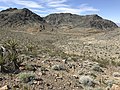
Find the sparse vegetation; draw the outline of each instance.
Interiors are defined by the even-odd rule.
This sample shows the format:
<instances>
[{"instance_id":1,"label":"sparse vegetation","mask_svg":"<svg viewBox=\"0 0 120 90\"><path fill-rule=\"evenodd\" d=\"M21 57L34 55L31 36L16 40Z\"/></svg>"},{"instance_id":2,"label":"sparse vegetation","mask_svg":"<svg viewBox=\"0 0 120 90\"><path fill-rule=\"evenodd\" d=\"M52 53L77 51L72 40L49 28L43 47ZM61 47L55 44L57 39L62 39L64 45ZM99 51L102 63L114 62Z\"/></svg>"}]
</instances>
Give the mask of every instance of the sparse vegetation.
<instances>
[{"instance_id":1,"label":"sparse vegetation","mask_svg":"<svg viewBox=\"0 0 120 90\"><path fill-rule=\"evenodd\" d=\"M21 81L25 83L27 83L34 80L35 79L35 75L32 73L28 73L24 72L26 73L20 73L18 76L18 77L20 80Z\"/></svg>"},{"instance_id":2,"label":"sparse vegetation","mask_svg":"<svg viewBox=\"0 0 120 90\"><path fill-rule=\"evenodd\" d=\"M65 70L65 67L62 65L53 65L52 68L54 70L60 71L61 70Z\"/></svg>"},{"instance_id":3,"label":"sparse vegetation","mask_svg":"<svg viewBox=\"0 0 120 90\"><path fill-rule=\"evenodd\" d=\"M7 53L8 54L3 55L3 51L0 50L0 87L7 85L12 89L15 90L59 90L72 90L70 89L79 90L105 90L107 86L110 90L113 84L120 84L119 76L120 70L119 71L120 65L120 42L119 40L120 36L120 32L119 28L108 32L103 30L99 30L90 28L76 28L78 27L72 28L72 26L67 27L70 29L64 28L63 28L59 30L59 27L53 28L51 33L51 29L41 25L42 23L37 28L38 24L34 23L35 28L34 29L33 24L31 24L22 28L10 29L5 26L8 29L1 29L0 32L0 44L6 49ZM46 29L44 30L40 29L39 27ZM48 31L46 30L49 29Z\"/></svg>"},{"instance_id":4,"label":"sparse vegetation","mask_svg":"<svg viewBox=\"0 0 120 90\"><path fill-rule=\"evenodd\" d=\"M94 82L93 78L92 78L89 76L81 76L79 80L80 83L85 87L94 87L95 86L95 82Z\"/></svg>"}]
</instances>

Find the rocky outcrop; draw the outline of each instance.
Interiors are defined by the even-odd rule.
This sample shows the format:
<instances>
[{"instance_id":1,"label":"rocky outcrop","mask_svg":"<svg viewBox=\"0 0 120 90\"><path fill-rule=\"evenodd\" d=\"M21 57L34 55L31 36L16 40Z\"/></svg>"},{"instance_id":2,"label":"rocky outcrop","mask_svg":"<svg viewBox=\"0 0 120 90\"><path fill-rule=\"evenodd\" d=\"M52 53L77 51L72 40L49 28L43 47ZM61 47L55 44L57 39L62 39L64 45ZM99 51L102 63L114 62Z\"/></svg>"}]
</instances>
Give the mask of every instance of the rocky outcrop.
<instances>
[{"instance_id":1,"label":"rocky outcrop","mask_svg":"<svg viewBox=\"0 0 120 90\"><path fill-rule=\"evenodd\" d=\"M104 29L111 29L119 27L113 22L109 20L106 20L99 16L95 14L96 15L90 15L82 16L74 14L68 13L61 13L59 14L51 14L45 17L46 22L54 26L59 27L65 26L68 27L72 28L77 27L89 28Z\"/></svg>"}]
</instances>

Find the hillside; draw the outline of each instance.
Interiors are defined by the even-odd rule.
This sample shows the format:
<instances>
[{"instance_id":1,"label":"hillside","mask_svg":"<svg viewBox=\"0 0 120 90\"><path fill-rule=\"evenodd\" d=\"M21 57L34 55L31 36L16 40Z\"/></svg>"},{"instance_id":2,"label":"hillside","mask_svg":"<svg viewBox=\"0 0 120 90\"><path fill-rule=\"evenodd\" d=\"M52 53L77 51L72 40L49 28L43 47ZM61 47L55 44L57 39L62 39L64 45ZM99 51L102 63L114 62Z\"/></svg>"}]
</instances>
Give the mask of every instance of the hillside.
<instances>
[{"instance_id":1,"label":"hillside","mask_svg":"<svg viewBox=\"0 0 120 90\"><path fill-rule=\"evenodd\" d=\"M92 28L104 30L113 30L113 29L118 27L115 23L109 20L106 20L101 17L97 15L90 15L82 16L74 14L68 13L51 14L45 17L41 17L33 12L26 8L21 9L13 8L8 8L10 9L2 10L0 13L0 27L3 28L17 30L22 31L26 31L31 33L34 32L47 31L51 31L61 29L68 29L66 30L77 28Z\"/></svg>"},{"instance_id":2,"label":"hillside","mask_svg":"<svg viewBox=\"0 0 120 90\"><path fill-rule=\"evenodd\" d=\"M90 15L82 16L74 14L68 13L60 13L58 14L51 14L45 17L46 22L52 25L60 28L64 27L69 28L67 29L78 27L89 28L104 29L102 30L109 29L107 30L112 29L119 27L115 24L115 23L109 20L106 20L101 17L97 15Z\"/></svg>"},{"instance_id":3,"label":"hillside","mask_svg":"<svg viewBox=\"0 0 120 90\"><path fill-rule=\"evenodd\" d=\"M43 21L43 18L29 10L30 9L25 8L21 9L13 8L8 8L10 9L2 10L0 13L0 27L3 28L8 28L16 30L16 29L24 31L25 30L30 31L28 32L33 32L31 31L35 32L44 30L48 28L49 26L45 21L44 19Z\"/></svg>"},{"instance_id":4,"label":"hillside","mask_svg":"<svg viewBox=\"0 0 120 90\"><path fill-rule=\"evenodd\" d=\"M117 28L117 25L112 22L108 20L104 20L104 19L97 15L92 15L82 16L70 14L62 14L62 18L61 15L57 21L58 17L44 18L39 16L27 9L23 9L9 8L11 9L4 10L0 12L0 18L1 16L0 23L0 81L0 90L114 90L114 87L116 87L120 90L120 32L120 28ZM91 27L91 23L95 23L95 27ZM47 18L51 20L49 23L47 20ZM38 33L32 33L36 31Z\"/></svg>"}]
</instances>

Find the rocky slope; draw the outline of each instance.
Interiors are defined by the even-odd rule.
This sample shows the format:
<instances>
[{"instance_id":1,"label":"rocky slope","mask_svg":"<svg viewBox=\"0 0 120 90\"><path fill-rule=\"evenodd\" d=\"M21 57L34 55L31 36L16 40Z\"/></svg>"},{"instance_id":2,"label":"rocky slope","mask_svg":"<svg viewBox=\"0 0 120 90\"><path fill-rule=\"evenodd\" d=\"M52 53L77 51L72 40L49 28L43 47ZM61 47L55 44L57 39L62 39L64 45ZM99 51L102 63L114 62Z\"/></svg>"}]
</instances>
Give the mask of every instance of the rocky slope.
<instances>
[{"instance_id":1,"label":"rocky slope","mask_svg":"<svg viewBox=\"0 0 120 90\"><path fill-rule=\"evenodd\" d=\"M59 14L51 14L45 17L46 22L54 26L59 27L64 27L71 28L78 27L89 28L104 29L111 29L119 27L113 22L108 20L106 20L99 16L95 14L96 15L92 15L80 16L75 14L67 13L61 13Z\"/></svg>"},{"instance_id":2,"label":"rocky slope","mask_svg":"<svg viewBox=\"0 0 120 90\"><path fill-rule=\"evenodd\" d=\"M56 30L56 26L57 28L57 30L61 28L63 29L64 28L69 30L70 29L77 28L75 27L80 28L88 28L103 29L107 29L111 30L118 27L114 22L107 20L103 19L103 18L97 15L90 15L82 16L74 14L68 13L52 14L49 15L45 17L41 17L38 15L29 10L30 9L25 8L21 9L13 8L8 8L10 9L2 10L0 13L0 28L6 28L12 30L17 30L26 31L31 33L32 32L37 32L45 30L47 31L52 30Z\"/></svg>"},{"instance_id":3,"label":"rocky slope","mask_svg":"<svg viewBox=\"0 0 120 90\"><path fill-rule=\"evenodd\" d=\"M13 8L8 8L10 9L2 10L0 13L0 27L2 28L6 28L19 29L24 30L24 29L31 32L34 31L39 31L44 30L46 29L48 25L47 24L43 18L29 10L30 9L25 8L21 9ZM32 30L33 29L35 30Z\"/></svg>"}]
</instances>

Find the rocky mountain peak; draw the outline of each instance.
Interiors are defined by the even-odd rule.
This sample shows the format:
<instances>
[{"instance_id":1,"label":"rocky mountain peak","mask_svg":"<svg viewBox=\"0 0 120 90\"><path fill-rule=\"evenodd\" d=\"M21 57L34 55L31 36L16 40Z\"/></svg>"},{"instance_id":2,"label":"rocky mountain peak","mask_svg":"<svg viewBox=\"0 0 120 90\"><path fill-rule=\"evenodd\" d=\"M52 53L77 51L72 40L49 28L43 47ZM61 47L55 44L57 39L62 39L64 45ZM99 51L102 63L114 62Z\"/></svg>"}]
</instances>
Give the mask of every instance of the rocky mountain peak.
<instances>
[{"instance_id":1,"label":"rocky mountain peak","mask_svg":"<svg viewBox=\"0 0 120 90\"><path fill-rule=\"evenodd\" d=\"M103 19L103 18L96 14L92 14L94 15L86 15L86 18L87 16L90 20L90 18L94 20L98 20Z\"/></svg>"},{"instance_id":2,"label":"rocky mountain peak","mask_svg":"<svg viewBox=\"0 0 120 90\"><path fill-rule=\"evenodd\" d=\"M44 25L46 24L45 20L43 18L29 10L30 9L25 8L21 9L13 8L9 8L5 10L2 10L0 13L0 27L3 28L8 28L17 29L15 28L23 30L23 29L34 28L32 29L36 28L41 31L43 28L41 30L41 27L45 27Z\"/></svg>"},{"instance_id":3,"label":"rocky mountain peak","mask_svg":"<svg viewBox=\"0 0 120 90\"><path fill-rule=\"evenodd\" d=\"M16 8L9 8L5 10L0 11L3 12L11 12L19 9Z\"/></svg>"},{"instance_id":4,"label":"rocky mountain peak","mask_svg":"<svg viewBox=\"0 0 120 90\"><path fill-rule=\"evenodd\" d=\"M77 27L89 28L104 29L111 29L119 27L113 22L112 21L103 19L103 18L96 14L92 15L87 15L85 16L79 15L68 13L57 13L59 14L54 13L56 14L51 14L45 17L46 22L48 22L50 24L59 28L60 26L60 28L65 26L66 27L74 28Z\"/></svg>"}]
</instances>

